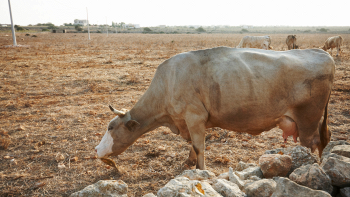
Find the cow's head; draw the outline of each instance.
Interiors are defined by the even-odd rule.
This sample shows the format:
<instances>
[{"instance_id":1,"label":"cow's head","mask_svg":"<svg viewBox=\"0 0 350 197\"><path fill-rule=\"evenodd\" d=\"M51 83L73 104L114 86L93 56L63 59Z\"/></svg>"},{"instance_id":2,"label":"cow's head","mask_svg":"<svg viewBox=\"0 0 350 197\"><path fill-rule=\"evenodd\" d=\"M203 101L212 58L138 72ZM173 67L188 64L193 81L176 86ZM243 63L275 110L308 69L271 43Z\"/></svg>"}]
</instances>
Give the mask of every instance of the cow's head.
<instances>
[{"instance_id":1,"label":"cow's head","mask_svg":"<svg viewBox=\"0 0 350 197\"><path fill-rule=\"evenodd\" d=\"M137 131L140 125L137 121L131 119L130 112L124 112L116 110L113 107L109 106L110 110L118 115L110 121L107 128L108 128L99 145L94 148L99 158L110 156L116 156L122 153L140 136Z\"/></svg>"},{"instance_id":2,"label":"cow's head","mask_svg":"<svg viewBox=\"0 0 350 197\"><path fill-rule=\"evenodd\" d=\"M323 46L319 48L322 49L325 51L327 51L326 46L326 45Z\"/></svg>"}]
</instances>

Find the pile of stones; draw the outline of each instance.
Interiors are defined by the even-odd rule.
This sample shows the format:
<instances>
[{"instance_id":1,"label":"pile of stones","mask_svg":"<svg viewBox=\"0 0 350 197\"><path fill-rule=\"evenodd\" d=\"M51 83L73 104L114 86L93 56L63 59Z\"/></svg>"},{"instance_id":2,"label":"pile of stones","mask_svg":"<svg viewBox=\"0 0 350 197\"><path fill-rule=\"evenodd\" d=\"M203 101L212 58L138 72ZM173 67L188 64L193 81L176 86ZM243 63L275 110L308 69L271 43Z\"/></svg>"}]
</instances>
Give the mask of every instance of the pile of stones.
<instances>
[{"instance_id":1,"label":"pile of stones","mask_svg":"<svg viewBox=\"0 0 350 197\"><path fill-rule=\"evenodd\" d=\"M301 146L291 148L268 150L259 159L259 164L245 163L240 161L234 171L230 166L229 171L218 176L211 172L206 170L186 170L169 182L155 194L151 193L145 195L142 197L170 197L174 196L179 197L249 197L283 197L288 196L297 197L308 197L312 196L325 197L350 197L350 143L343 141L333 141L328 144L323 153L320 159L306 148ZM106 181L101 181L89 186L82 190L72 194L71 196L97 196L106 196L127 197L127 186L123 181L111 180Z\"/></svg>"}]
</instances>

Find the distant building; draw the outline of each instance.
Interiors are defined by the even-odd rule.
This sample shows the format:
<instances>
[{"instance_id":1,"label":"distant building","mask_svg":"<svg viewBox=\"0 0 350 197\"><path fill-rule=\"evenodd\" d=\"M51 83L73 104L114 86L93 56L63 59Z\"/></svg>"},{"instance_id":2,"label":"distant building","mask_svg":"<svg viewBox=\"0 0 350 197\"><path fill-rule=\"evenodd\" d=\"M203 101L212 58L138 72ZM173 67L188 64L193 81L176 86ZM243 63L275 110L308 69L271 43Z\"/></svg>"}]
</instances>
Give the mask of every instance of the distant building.
<instances>
[{"instance_id":1,"label":"distant building","mask_svg":"<svg viewBox=\"0 0 350 197\"><path fill-rule=\"evenodd\" d=\"M83 20L75 19L74 21L74 25L79 25L86 26L87 24L87 20Z\"/></svg>"},{"instance_id":2,"label":"distant building","mask_svg":"<svg viewBox=\"0 0 350 197\"><path fill-rule=\"evenodd\" d=\"M125 24L125 28L140 28L140 25L138 24L134 24L128 23L130 24Z\"/></svg>"}]
</instances>

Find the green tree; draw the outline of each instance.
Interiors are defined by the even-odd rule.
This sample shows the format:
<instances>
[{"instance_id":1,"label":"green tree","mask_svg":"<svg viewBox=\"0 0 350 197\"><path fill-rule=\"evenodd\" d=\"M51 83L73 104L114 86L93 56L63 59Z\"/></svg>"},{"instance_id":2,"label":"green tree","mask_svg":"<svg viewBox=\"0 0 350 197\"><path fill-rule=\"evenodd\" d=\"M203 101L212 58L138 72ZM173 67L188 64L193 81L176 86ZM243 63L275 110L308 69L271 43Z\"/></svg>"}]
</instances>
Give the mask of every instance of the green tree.
<instances>
[{"instance_id":1,"label":"green tree","mask_svg":"<svg viewBox=\"0 0 350 197\"><path fill-rule=\"evenodd\" d=\"M80 25L76 25L75 28L77 31L82 31L83 29Z\"/></svg>"},{"instance_id":2,"label":"green tree","mask_svg":"<svg viewBox=\"0 0 350 197\"><path fill-rule=\"evenodd\" d=\"M200 27L196 29L196 31L201 32L206 32L206 30L202 27Z\"/></svg>"},{"instance_id":3,"label":"green tree","mask_svg":"<svg viewBox=\"0 0 350 197\"><path fill-rule=\"evenodd\" d=\"M323 32L327 32L328 30L329 29L322 28L320 29L318 29L318 31Z\"/></svg>"},{"instance_id":4,"label":"green tree","mask_svg":"<svg viewBox=\"0 0 350 197\"><path fill-rule=\"evenodd\" d=\"M150 28L146 27L142 30L145 32L151 32L152 30Z\"/></svg>"},{"instance_id":5,"label":"green tree","mask_svg":"<svg viewBox=\"0 0 350 197\"><path fill-rule=\"evenodd\" d=\"M18 25L13 26L15 27L16 31L23 31L26 30Z\"/></svg>"},{"instance_id":6,"label":"green tree","mask_svg":"<svg viewBox=\"0 0 350 197\"><path fill-rule=\"evenodd\" d=\"M249 32L247 29L242 29L241 31L244 33Z\"/></svg>"}]
</instances>

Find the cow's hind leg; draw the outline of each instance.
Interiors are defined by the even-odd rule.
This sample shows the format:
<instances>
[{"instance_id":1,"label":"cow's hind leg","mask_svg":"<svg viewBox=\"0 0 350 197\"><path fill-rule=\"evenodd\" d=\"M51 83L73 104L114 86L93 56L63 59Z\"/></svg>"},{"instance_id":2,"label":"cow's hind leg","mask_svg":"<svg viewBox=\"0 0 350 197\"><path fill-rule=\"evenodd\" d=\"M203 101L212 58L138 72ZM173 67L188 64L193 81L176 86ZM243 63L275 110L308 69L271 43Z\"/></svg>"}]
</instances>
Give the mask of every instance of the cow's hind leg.
<instances>
[{"instance_id":1,"label":"cow's hind leg","mask_svg":"<svg viewBox=\"0 0 350 197\"><path fill-rule=\"evenodd\" d=\"M304 106L295 111L294 112L295 117L293 117L296 123L298 129L298 133L301 145L307 147L311 149L311 152L314 152L317 148L319 149L321 143L320 138L319 130L318 129L320 120L322 116L322 110L316 109L315 107L309 106L311 107ZM323 150L319 150L320 153Z\"/></svg>"}]
</instances>

